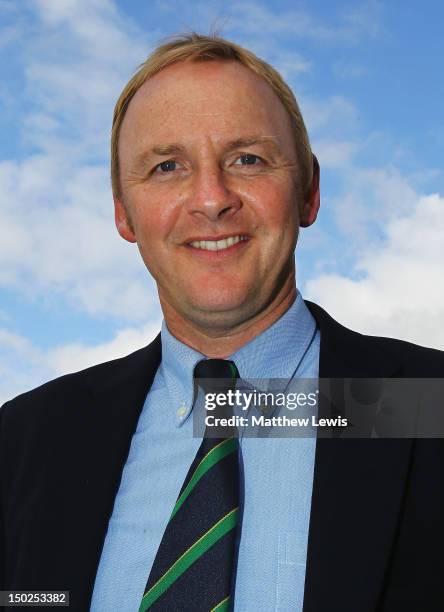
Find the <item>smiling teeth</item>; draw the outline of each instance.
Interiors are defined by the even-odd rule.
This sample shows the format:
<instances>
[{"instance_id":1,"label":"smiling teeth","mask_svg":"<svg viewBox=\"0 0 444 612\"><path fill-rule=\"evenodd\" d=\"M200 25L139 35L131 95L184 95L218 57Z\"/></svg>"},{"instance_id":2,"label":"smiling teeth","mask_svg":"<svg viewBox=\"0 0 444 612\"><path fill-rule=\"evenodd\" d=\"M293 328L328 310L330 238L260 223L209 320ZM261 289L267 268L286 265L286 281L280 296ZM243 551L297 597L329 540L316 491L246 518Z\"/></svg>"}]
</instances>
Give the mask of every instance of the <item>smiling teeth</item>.
<instances>
[{"instance_id":1,"label":"smiling teeth","mask_svg":"<svg viewBox=\"0 0 444 612\"><path fill-rule=\"evenodd\" d=\"M206 250L212 251L216 251L225 249L235 244L236 244L242 240L246 240L246 238L238 235L239 236L234 236L224 239L216 241L200 240L202 241L194 241L190 243L193 247Z\"/></svg>"}]
</instances>

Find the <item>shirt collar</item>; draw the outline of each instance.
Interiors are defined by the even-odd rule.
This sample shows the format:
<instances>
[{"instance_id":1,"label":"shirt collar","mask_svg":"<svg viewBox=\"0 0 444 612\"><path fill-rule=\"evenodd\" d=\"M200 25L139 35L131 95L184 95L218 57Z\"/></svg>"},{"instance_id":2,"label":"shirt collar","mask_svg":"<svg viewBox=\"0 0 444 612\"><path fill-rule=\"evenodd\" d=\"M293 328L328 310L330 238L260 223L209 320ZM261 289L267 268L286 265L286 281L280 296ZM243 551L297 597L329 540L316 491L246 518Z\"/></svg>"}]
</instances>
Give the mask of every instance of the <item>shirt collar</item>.
<instances>
[{"instance_id":1,"label":"shirt collar","mask_svg":"<svg viewBox=\"0 0 444 612\"><path fill-rule=\"evenodd\" d=\"M294 376L316 332L316 323L304 302L299 292L294 303L282 316L263 332L238 350L229 358L235 362L242 378L249 379L290 378ZM193 372L197 363L206 356L186 345L173 336L163 320L161 331L162 352L161 373L175 411L176 425L181 426L191 412L193 397Z\"/></svg>"},{"instance_id":2,"label":"shirt collar","mask_svg":"<svg viewBox=\"0 0 444 612\"><path fill-rule=\"evenodd\" d=\"M273 378L291 378L295 373L313 338L316 328L316 323L301 296L299 291L295 300L292 305L282 316L263 332L238 350L230 357L236 364L242 378L250 379Z\"/></svg>"},{"instance_id":3,"label":"shirt collar","mask_svg":"<svg viewBox=\"0 0 444 612\"><path fill-rule=\"evenodd\" d=\"M180 341L168 330L165 320L163 320L161 330L162 356L162 361L160 367L162 376L175 411L176 425L179 426L186 420L191 411L194 391L193 378L195 365L206 356Z\"/></svg>"}]
</instances>

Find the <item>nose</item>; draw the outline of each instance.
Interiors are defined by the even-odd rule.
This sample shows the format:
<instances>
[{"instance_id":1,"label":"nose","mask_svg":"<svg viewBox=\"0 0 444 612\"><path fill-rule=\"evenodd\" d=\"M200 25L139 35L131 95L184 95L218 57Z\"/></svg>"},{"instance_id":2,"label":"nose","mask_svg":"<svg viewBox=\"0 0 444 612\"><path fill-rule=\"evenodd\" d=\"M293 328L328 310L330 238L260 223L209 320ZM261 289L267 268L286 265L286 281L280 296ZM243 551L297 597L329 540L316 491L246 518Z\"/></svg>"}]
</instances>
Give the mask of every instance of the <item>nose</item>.
<instances>
[{"instance_id":1,"label":"nose","mask_svg":"<svg viewBox=\"0 0 444 612\"><path fill-rule=\"evenodd\" d=\"M227 177L220 167L208 167L202 168L194 175L190 192L188 195L187 208L189 213L198 216L204 217L212 221L216 221L233 216L241 207L242 203L240 197L228 184Z\"/></svg>"}]
</instances>

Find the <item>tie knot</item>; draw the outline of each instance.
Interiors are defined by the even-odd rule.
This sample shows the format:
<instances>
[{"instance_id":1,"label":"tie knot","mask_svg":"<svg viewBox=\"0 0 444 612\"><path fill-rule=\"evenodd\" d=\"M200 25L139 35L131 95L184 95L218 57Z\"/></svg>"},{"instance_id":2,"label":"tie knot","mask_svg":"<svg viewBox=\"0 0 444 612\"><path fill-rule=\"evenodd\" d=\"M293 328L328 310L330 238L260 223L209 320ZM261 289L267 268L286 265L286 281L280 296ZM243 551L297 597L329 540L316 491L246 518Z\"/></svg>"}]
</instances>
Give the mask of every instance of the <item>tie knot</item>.
<instances>
[{"instance_id":1,"label":"tie knot","mask_svg":"<svg viewBox=\"0 0 444 612\"><path fill-rule=\"evenodd\" d=\"M213 392L223 392L229 389L234 389L239 375L238 369L233 361L221 359L205 359L198 362L194 369L194 379L198 384L206 393Z\"/></svg>"},{"instance_id":2,"label":"tie knot","mask_svg":"<svg viewBox=\"0 0 444 612\"><path fill-rule=\"evenodd\" d=\"M239 373L234 362L232 361L221 359L203 359L197 363L194 369L194 378L202 379L209 378L218 379L216 378L235 379L239 377Z\"/></svg>"}]
</instances>

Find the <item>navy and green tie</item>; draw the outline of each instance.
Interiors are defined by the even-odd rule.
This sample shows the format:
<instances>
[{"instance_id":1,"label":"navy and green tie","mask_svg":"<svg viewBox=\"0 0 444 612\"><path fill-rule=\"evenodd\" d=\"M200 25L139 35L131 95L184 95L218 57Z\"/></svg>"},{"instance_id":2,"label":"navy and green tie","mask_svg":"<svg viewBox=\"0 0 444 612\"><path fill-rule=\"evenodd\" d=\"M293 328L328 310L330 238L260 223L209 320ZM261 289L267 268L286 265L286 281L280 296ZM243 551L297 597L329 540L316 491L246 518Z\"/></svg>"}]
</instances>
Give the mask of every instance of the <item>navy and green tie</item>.
<instances>
[{"instance_id":1,"label":"navy and green tie","mask_svg":"<svg viewBox=\"0 0 444 612\"><path fill-rule=\"evenodd\" d=\"M205 436L190 467L177 499L155 558L138 611L187 612L225 612L232 609L241 518L240 503L241 498L240 457L239 443L233 428L228 428L221 438ZM198 362L194 371L196 398L198 385L205 393L222 393L234 388L239 374L234 362L220 359L209 359Z\"/></svg>"}]
</instances>

